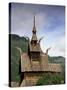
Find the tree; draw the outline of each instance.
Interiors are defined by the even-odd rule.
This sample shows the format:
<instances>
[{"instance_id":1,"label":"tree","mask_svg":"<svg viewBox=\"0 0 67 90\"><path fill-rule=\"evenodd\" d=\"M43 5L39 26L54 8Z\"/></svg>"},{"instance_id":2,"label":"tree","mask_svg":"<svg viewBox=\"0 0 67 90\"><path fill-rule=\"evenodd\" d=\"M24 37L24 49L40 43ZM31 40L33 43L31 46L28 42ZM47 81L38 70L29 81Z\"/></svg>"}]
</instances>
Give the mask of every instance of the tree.
<instances>
[{"instance_id":1,"label":"tree","mask_svg":"<svg viewBox=\"0 0 67 90\"><path fill-rule=\"evenodd\" d=\"M45 73L37 82L36 85L47 85L60 84L64 83L64 79L62 74L60 73L51 73L53 74L49 73Z\"/></svg>"}]
</instances>

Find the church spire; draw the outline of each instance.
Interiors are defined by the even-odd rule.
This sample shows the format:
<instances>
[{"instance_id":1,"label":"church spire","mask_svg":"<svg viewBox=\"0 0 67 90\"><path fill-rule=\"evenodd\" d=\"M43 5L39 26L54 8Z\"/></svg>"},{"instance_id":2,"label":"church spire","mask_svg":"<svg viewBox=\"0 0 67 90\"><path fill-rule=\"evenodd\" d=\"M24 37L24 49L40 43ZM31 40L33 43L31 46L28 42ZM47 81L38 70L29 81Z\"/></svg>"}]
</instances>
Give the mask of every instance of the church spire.
<instances>
[{"instance_id":1,"label":"church spire","mask_svg":"<svg viewBox=\"0 0 67 90\"><path fill-rule=\"evenodd\" d=\"M33 28L32 33L32 37L31 41L37 41L36 30L35 21L35 17L34 15L33 22Z\"/></svg>"},{"instance_id":2,"label":"church spire","mask_svg":"<svg viewBox=\"0 0 67 90\"><path fill-rule=\"evenodd\" d=\"M34 28L35 26L35 15L34 17Z\"/></svg>"},{"instance_id":3,"label":"church spire","mask_svg":"<svg viewBox=\"0 0 67 90\"><path fill-rule=\"evenodd\" d=\"M36 32L36 28L35 23L35 17L34 15L33 26L33 32L37 33Z\"/></svg>"}]
</instances>

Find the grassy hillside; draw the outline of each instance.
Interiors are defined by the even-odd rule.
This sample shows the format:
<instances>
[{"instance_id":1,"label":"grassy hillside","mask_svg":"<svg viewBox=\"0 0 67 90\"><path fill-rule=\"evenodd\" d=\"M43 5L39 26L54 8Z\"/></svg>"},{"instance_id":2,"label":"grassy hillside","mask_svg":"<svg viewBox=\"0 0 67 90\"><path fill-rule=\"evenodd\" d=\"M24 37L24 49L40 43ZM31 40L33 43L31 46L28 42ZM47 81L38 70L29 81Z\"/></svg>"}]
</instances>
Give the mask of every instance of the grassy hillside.
<instances>
[{"instance_id":1,"label":"grassy hillside","mask_svg":"<svg viewBox=\"0 0 67 90\"><path fill-rule=\"evenodd\" d=\"M11 36L10 34L11 40L11 47L15 47L13 48L17 47L21 48L22 52L27 52L27 48L28 42L24 37L19 37L18 35L12 34Z\"/></svg>"},{"instance_id":2,"label":"grassy hillside","mask_svg":"<svg viewBox=\"0 0 67 90\"><path fill-rule=\"evenodd\" d=\"M19 66L20 54L18 50L14 47L11 47L11 81L19 81L20 80L19 73Z\"/></svg>"},{"instance_id":3,"label":"grassy hillside","mask_svg":"<svg viewBox=\"0 0 67 90\"><path fill-rule=\"evenodd\" d=\"M9 38L10 36L11 46L10 44L11 48L11 81L15 81L19 82L20 80L19 68L20 54L20 52L15 48L17 47L21 48L22 52L27 52L27 48L28 42L24 37L20 37L17 35L13 34L11 35L10 33Z\"/></svg>"}]
</instances>

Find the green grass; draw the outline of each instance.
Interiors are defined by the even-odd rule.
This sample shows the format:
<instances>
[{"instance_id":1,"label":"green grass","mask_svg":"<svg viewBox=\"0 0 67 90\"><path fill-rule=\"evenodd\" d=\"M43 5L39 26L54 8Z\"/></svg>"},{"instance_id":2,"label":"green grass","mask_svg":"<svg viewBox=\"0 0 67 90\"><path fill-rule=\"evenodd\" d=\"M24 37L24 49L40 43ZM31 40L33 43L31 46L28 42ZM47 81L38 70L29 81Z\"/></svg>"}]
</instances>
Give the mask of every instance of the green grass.
<instances>
[{"instance_id":1,"label":"green grass","mask_svg":"<svg viewBox=\"0 0 67 90\"><path fill-rule=\"evenodd\" d=\"M11 48L11 81L19 81L20 80L19 71L19 58L20 60L19 56L20 58L20 53L19 52L16 48L12 47Z\"/></svg>"},{"instance_id":2,"label":"green grass","mask_svg":"<svg viewBox=\"0 0 67 90\"><path fill-rule=\"evenodd\" d=\"M21 48L22 52L27 52L28 45L28 41L23 37L19 37L18 35L10 35L11 39L10 42L11 40L11 81L13 81L20 82L20 78L19 69L19 64L20 56L20 52L15 48L17 47Z\"/></svg>"},{"instance_id":3,"label":"green grass","mask_svg":"<svg viewBox=\"0 0 67 90\"><path fill-rule=\"evenodd\" d=\"M55 74L51 73L53 74L47 73L46 73L37 81L36 85L50 85L59 84L63 84L65 82L64 77L62 74L58 73L53 73Z\"/></svg>"}]
</instances>

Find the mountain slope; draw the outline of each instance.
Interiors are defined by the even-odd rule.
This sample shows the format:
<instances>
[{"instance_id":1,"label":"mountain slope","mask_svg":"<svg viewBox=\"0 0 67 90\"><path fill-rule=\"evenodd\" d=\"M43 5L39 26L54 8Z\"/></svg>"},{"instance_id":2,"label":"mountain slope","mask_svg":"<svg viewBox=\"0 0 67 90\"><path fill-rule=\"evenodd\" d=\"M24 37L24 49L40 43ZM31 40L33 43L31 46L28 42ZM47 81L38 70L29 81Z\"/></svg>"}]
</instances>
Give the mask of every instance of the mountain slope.
<instances>
[{"instance_id":1,"label":"mountain slope","mask_svg":"<svg viewBox=\"0 0 67 90\"><path fill-rule=\"evenodd\" d=\"M28 45L28 41L23 37L17 36L19 35L11 34L9 35L10 43L10 47L11 57L10 61L11 60L10 62L11 66L10 64L11 68L10 67L11 71L10 69L11 73L11 81L21 82L20 81L19 67L20 55L20 54L19 50L15 47L17 47L21 48L22 52L27 52Z\"/></svg>"}]
</instances>

